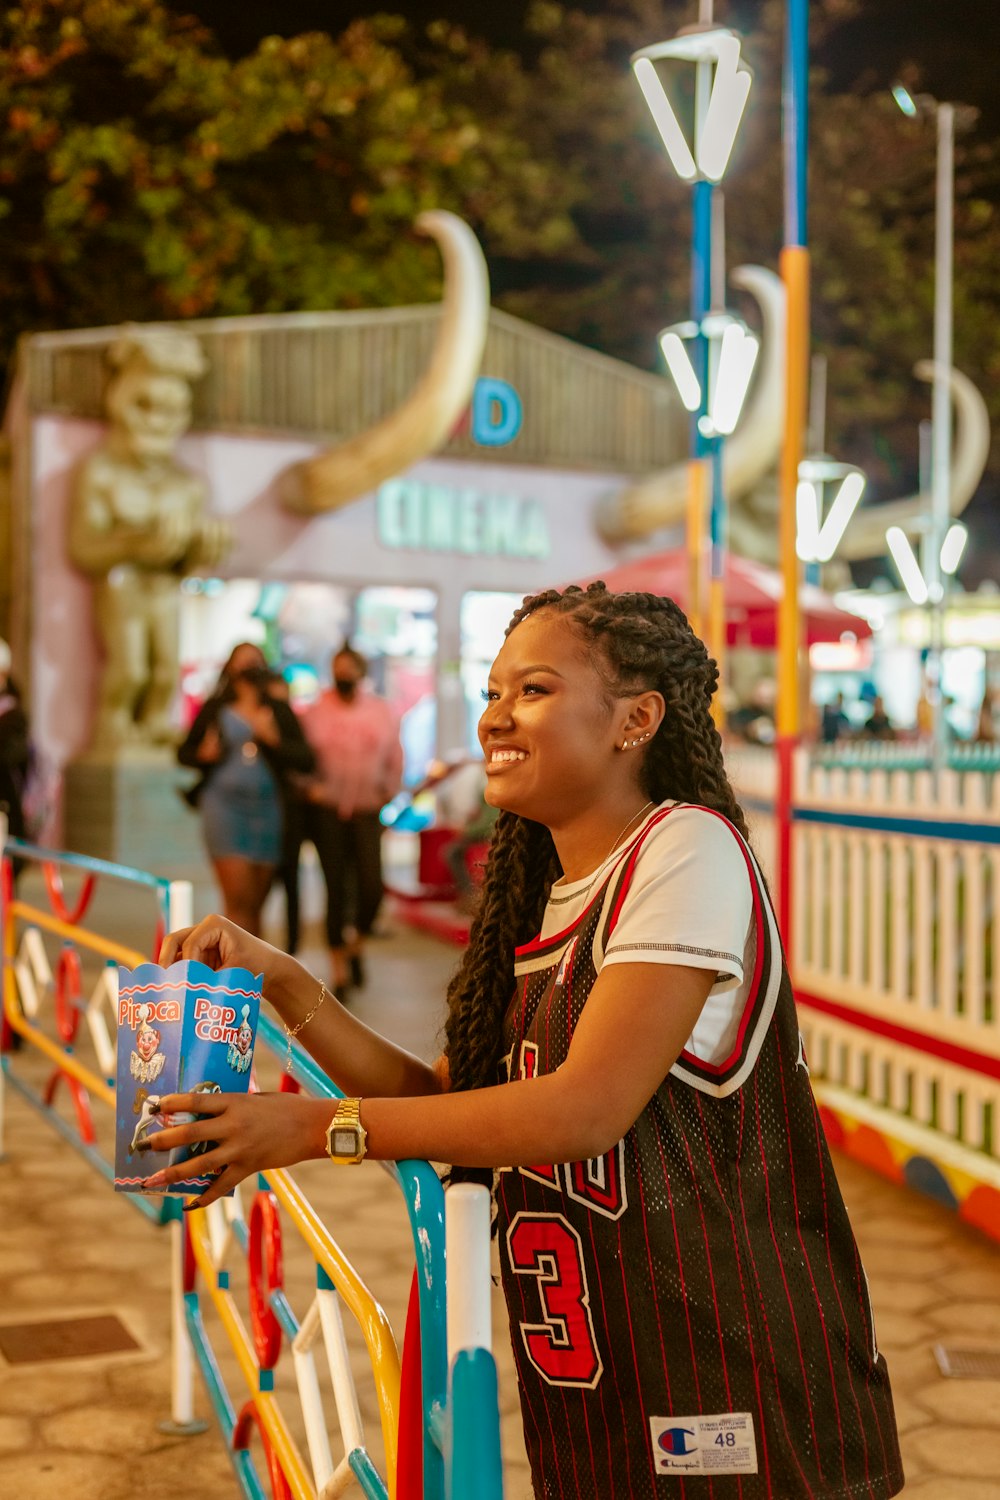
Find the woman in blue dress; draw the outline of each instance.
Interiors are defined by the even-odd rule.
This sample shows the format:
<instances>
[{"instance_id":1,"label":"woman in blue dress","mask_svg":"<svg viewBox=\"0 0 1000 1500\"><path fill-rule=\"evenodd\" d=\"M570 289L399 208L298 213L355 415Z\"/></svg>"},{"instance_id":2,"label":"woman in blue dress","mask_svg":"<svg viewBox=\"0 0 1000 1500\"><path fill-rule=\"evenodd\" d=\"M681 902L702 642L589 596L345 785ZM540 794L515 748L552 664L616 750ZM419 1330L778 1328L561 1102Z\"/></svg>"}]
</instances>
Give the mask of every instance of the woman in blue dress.
<instances>
[{"instance_id":1,"label":"woman in blue dress","mask_svg":"<svg viewBox=\"0 0 1000 1500\"><path fill-rule=\"evenodd\" d=\"M202 770L203 776L190 795L201 813L206 846L221 890L226 915L255 934L260 932L261 912L282 855L288 773L312 771L314 760L292 708L267 694L269 671L261 650L249 642L236 646L224 667L217 690L202 707L177 755L181 764Z\"/></svg>"}]
</instances>

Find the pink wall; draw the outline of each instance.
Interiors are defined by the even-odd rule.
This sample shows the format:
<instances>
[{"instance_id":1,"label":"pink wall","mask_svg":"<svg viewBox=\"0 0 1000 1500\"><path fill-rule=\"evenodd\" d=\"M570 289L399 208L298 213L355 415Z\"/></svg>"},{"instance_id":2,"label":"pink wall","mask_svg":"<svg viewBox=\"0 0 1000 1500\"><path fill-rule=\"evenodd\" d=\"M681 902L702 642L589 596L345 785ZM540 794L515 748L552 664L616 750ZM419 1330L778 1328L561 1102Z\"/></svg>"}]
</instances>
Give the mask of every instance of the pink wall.
<instances>
[{"instance_id":1,"label":"pink wall","mask_svg":"<svg viewBox=\"0 0 1000 1500\"><path fill-rule=\"evenodd\" d=\"M619 477L446 460L429 460L414 467L405 478L429 485L532 500L542 510L551 544L549 557L476 556L385 545L378 535L375 494L366 495L339 511L312 518L296 517L281 509L274 492L275 478L289 465L317 452L318 443L198 432L187 437L179 448L182 461L207 479L213 512L231 519L236 542L218 576L415 585L437 588L441 597L442 652L453 651L457 629L457 597L468 588L526 592L595 573L621 559L598 538L589 518L598 499L624 482ZM102 438L103 426L89 421L47 416L33 419L33 716L36 735L60 765L81 754L89 738L100 652L91 620L91 584L68 563L65 539L68 500L73 467Z\"/></svg>"}]
</instances>

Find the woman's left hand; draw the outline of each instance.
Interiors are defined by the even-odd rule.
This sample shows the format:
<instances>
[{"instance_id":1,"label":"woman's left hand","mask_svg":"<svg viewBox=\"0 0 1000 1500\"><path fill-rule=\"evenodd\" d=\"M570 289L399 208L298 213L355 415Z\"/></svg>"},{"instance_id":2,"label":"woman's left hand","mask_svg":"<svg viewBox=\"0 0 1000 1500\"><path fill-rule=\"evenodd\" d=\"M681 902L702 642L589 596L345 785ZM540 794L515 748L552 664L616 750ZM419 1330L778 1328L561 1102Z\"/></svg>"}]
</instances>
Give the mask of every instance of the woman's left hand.
<instances>
[{"instance_id":1,"label":"woman's left hand","mask_svg":"<svg viewBox=\"0 0 1000 1500\"><path fill-rule=\"evenodd\" d=\"M280 744L280 733L271 705L263 703L248 713L247 717L254 739L273 748Z\"/></svg>"},{"instance_id":2,"label":"woman's left hand","mask_svg":"<svg viewBox=\"0 0 1000 1500\"><path fill-rule=\"evenodd\" d=\"M213 1144L204 1154L166 1168L147 1180L150 1189L167 1187L196 1173L220 1173L197 1202L204 1207L230 1192L241 1180L256 1172L287 1166L325 1154L325 1132L337 1103L293 1093L209 1094L178 1093L161 1097L159 1114L186 1113L200 1118L154 1132L149 1139L150 1150L161 1152L206 1141Z\"/></svg>"}]
</instances>

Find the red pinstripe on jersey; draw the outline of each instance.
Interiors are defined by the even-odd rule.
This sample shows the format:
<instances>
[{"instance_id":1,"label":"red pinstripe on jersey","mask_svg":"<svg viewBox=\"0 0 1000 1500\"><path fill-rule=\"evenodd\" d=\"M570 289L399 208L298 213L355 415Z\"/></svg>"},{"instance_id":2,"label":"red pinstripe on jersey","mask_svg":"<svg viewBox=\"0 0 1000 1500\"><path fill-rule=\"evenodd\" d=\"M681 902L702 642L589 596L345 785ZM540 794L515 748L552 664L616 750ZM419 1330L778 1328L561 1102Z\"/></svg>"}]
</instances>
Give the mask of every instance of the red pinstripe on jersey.
<instances>
[{"instance_id":1,"label":"red pinstripe on jersey","mask_svg":"<svg viewBox=\"0 0 1000 1500\"><path fill-rule=\"evenodd\" d=\"M772 910L755 860L733 829L752 890L756 958L732 1055L714 1068L684 1053L621 1144L601 1161L501 1173L498 1194L503 1269L536 1495L561 1500L653 1500L659 1495L724 1500L887 1500L902 1484L886 1371L871 1344L871 1320L860 1264L799 1053L798 1025ZM511 1074L560 1067L620 914L651 830L671 814L659 808L626 846L576 921L551 938L518 950L518 986L504 1025ZM759 1470L713 1478L658 1474L649 1418L686 1424L699 1415L750 1412L755 1430ZM582 1262L579 1280L554 1291L544 1256L555 1243L541 1227L523 1242L520 1269L505 1254L507 1232L516 1221L573 1225ZM594 1342L603 1368L592 1385L579 1380L587 1360L566 1347L575 1333ZM544 1373L527 1357L523 1334L534 1331ZM684 819L685 837L697 837L697 819Z\"/></svg>"}]
</instances>

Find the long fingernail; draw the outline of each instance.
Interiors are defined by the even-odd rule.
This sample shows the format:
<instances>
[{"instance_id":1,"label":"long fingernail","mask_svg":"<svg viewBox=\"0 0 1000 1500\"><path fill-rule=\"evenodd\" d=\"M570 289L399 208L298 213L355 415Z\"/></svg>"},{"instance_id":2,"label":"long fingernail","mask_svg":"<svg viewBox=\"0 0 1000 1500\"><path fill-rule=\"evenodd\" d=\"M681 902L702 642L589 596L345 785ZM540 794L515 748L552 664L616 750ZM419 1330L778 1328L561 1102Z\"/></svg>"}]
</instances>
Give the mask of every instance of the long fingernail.
<instances>
[{"instance_id":1,"label":"long fingernail","mask_svg":"<svg viewBox=\"0 0 1000 1500\"><path fill-rule=\"evenodd\" d=\"M150 1114L159 1114L161 1111L161 1104L158 1100L157 1102L147 1101Z\"/></svg>"},{"instance_id":2,"label":"long fingernail","mask_svg":"<svg viewBox=\"0 0 1000 1500\"><path fill-rule=\"evenodd\" d=\"M149 1153L152 1149L151 1144L147 1141L141 1141L135 1148L138 1153Z\"/></svg>"},{"instance_id":3,"label":"long fingernail","mask_svg":"<svg viewBox=\"0 0 1000 1500\"><path fill-rule=\"evenodd\" d=\"M166 1171L160 1170L145 1179L145 1186L149 1188L157 1188L166 1185Z\"/></svg>"}]
</instances>

